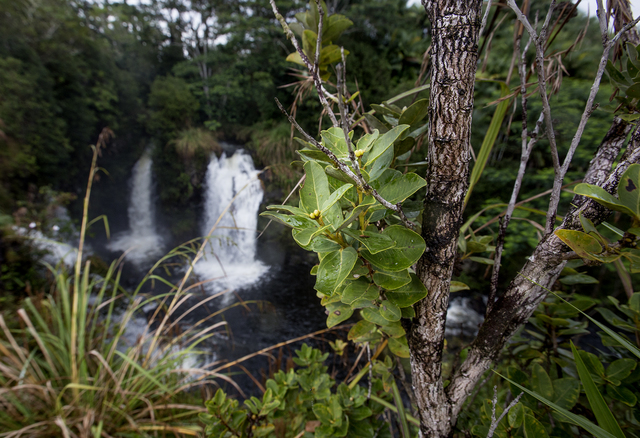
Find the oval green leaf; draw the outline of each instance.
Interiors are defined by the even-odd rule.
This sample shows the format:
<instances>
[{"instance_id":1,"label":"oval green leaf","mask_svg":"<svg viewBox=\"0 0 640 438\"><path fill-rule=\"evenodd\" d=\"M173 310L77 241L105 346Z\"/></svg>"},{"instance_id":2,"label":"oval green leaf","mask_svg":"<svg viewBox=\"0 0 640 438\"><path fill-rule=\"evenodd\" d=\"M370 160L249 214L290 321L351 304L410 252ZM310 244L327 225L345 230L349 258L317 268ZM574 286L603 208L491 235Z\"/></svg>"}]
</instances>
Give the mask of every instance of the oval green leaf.
<instances>
[{"instance_id":1,"label":"oval green leaf","mask_svg":"<svg viewBox=\"0 0 640 438\"><path fill-rule=\"evenodd\" d=\"M410 358L410 353L407 342L406 336L399 338L390 338L388 342L388 346L392 353L399 357L404 358Z\"/></svg>"},{"instance_id":2,"label":"oval green leaf","mask_svg":"<svg viewBox=\"0 0 640 438\"><path fill-rule=\"evenodd\" d=\"M332 252L323 257L320 263L317 274L315 289L325 295L331 296L337 288L341 286L355 265L358 257L356 251L351 246L347 248Z\"/></svg>"},{"instance_id":3,"label":"oval green leaf","mask_svg":"<svg viewBox=\"0 0 640 438\"><path fill-rule=\"evenodd\" d=\"M374 282L379 286L387 290L394 290L406 285L411 282L411 278L407 269L399 271L393 272L378 270L374 273L373 278Z\"/></svg>"},{"instance_id":4,"label":"oval green leaf","mask_svg":"<svg viewBox=\"0 0 640 438\"><path fill-rule=\"evenodd\" d=\"M361 320L354 325L350 330L348 334L348 340L353 340L369 334L375 330L376 325L370 322L365 320Z\"/></svg>"},{"instance_id":5,"label":"oval green leaf","mask_svg":"<svg viewBox=\"0 0 640 438\"><path fill-rule=\"evenodd\" d=\"M358 280L350 282L349 281L343 292L341 300L345 304L350 305L356 301L362 299L369 300L373 300L377 298L379 294L379 290L375 284L371 283L365 278L359 278Z\"/></svg>"},{"instance_id":6,"label":"oval green leaf","mask_svg":"<svg viewBox=\"0 0 640 438\"><path fill-rule=\"evenodd\" d=\"M401 318L401 311L399 307L395 304L388 300L386 300L381 303L380 308L380 315L388 321L393 322L399 321Z\"/></svg>"},{"instance_id":7,"label":"oval green leaf","mask_svg":"<svg viewBox=\"0 0 640 438\"><path fill-rule=\"evenodd\" d=\"M353 313L353 309L349 306L343 303L338 302L329 304L326 308L328 313L327 322L327 327L330 328L350 318Z\"/></svg>"},{"instance_id":8,"label":"oval green leaf","mask_svg":"<svg viewBox=\"0 0 640 438\"><path fill-rule=\"evenodd\" d=\"M426 297L428 292L426 288L420 280L415 274L410 274L411 278L411 282L406 285L392 291L385 292L387 299L395 304L399 307L402 308L411 306L425 297Z\"/></svg>"},{"instance_id":9,"label":"oval green leaf","mask_svg":"<svg viewBox=\"0 0 640 438\"><path fill-rule=\"evenodd\" d=\"M384 270L394 272L406 269L413 265L422 255L426 247L424 240L416 233L399 225L393 225L383 230L382 234L386 235L396 242L396 247L374 254L365 250L361 251L362 256L367 260Z\"/></svg>"},{"instance_id":10,"label":"oval green leaf","mask_svg":"<svg viewBox=\"0 0 640 438\"><path fill-rule=\"evenodd\" d=\"M396 242L391 239L388 235L373 231L361 231L349 229L343 229L343 233L358 241L364 248L372 254L376 254L380 252L391 248L395 246Z\"/></svg>"}]
</instances>

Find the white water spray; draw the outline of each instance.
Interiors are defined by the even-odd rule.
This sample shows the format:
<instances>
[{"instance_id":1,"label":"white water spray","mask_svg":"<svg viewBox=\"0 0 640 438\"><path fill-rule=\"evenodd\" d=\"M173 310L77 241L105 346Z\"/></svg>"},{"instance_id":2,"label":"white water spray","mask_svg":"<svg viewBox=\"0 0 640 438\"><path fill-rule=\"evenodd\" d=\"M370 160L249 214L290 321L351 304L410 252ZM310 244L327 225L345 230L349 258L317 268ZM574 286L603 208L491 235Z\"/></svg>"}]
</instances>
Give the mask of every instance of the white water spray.
<instances>
[{"instance_id":1,"label":"white water spray","mask_svg":"<svg viewBox=\"0 0 640 438\"><path fill-rule=\"evenodd\" d=\"M126 259L138 265L158 257L163 253L162 238L157 234L154 219L154 208L152 200L153 194L153 179L152 168L153 163L148 149L136 163L133 169L131 183L131 192L128 210L128 214L130 231L117 237L107 245L111 251L127 251Z\"/></svg>"},{"instance_id":2,"label":"white water spray","mask_svg":"<svg viewBox=\"0 0 640 438\"><path fill-rule=\"evenodd\" d=\"M250 285L259 279L266 272L267 267L256 259L258 211L263 197L263 191L250 155L240 150L227 159L225 153L218 159L213 153L206 175L205 210L203 225L201 231L204 236L210 235L203 258L197 262L194 269L200 280L207 281L207 289L217 292L227 289L235 289Z\"/></svg>"}]
</instances>

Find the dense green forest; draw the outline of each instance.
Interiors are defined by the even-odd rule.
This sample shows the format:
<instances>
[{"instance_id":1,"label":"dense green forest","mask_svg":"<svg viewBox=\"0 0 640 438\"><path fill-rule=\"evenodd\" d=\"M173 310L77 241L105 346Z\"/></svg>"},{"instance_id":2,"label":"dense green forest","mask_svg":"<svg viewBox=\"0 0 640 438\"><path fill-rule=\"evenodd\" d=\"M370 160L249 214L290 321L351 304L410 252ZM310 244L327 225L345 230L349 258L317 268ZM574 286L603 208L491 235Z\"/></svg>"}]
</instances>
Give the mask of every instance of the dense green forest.
<instances>
[{"instance_id":1,"label":"dense green forest","mask_svg":"<svg viewBox=\"0 0 640 438\"><path fill-rule=\"evenodd\" d=\"M115 299L126 296L124 323L147 303L120 283L119 264L93 256L85 266L79 258L74 271L42 269L43 251L23 237L25 227L56 234L84 238L88 221L108 210L114 221L127 216L127 185L133 165L147 149L151 151L156 178L158 216L175 244L198 237L206 170L212 153L221 154L223 141L243 145L260 169L267 204L279 204L303 175L312 180L314 166L327 166L327 158L295 152L310 145L276 106L276 98L305 132L327 141L331 120L303 63L289 62L293 49L267 0L153 0L142 2L59 0L0 0L0 305L8 310L0 316L0 437L19 430L31 436L125 437L170 436L247 437L416 436L421 420L410 385L409 348L401 320L414 318L413 303L391 306L393 316L360 320L348 332L360 354L354 364L340 358L348 344L332 337L330 367L324 364L330 355L305 345L261 378L253 377L259 398L247 396L224 367L183 371L184 360L197 350L188 330L178 333L172 320L182 318L174 305L185 292L189 271L149 323L154 331L148 341L120 352L123 331L113 317ZM456 436L544 437L593 436L635 437L640 426L640 366L640 293L633 293L638 270L633 261L598 258L568 239L568 244L587 261L571 260L524 330L518 332L470 398L452 434ZM408 6L405 0L328 0L325 5L327 17L339 17L345 24L330 42L346 48L345 100L361 118L351 127L357 138L371 139L370 126L380 130L380 139L400 129L403 114L419 111L407 151L395 135L389 142L398 175L414 170L422 177L429 160L426 131L431 25L422 6ZM465 221L472 217L460 240L452 289L469 290L476 299L489 290L496 239L520 160L522 108L517 105L519 74L513 60L515 16L505 5L494 6L480 43L471 134L473 161L486 159L486 166L465 206ZM548 47L549 95L558 153L567 154L603 52L597 20L560 4ZM504 250L499 287L507 287L545 235L544 218L555 172L547 136L533 150L518 199L528 201L514 212ZM605 77L596 99L600 107L592 114L564 180L568 188L581 180L612 122L617 90ZM640 215L620 207L606 228L593 226L591 235L601 249L620 232L635 243ZM397 229L403 218L383 209L369 218L346 244L334 229L340 251L364 244L375 228ZM312 52L309 24L316 2L277 0L279 12L307 38L306 51ZM358 307L328 289L321 302L327 309L329 328L348 319ZM466 338L444 342L443 373L453 375L470 350ZM292 216L270 214L288 226L299 213L314 226L327 226L303 198L299 207L281 207ZM420 232L422 181L400 201ZM334 202L348 213L348 188L328 170ZM337 91L340 56L324 61L323 80ZM628 78L640 56L633 45L627 55L616 54L616 64ZM304 229L294 227L293 239L306 250L320 254L320 271L329 252L300 237ZM187 244L172 250L165 260L167 273L180 257L199 255ZM533 127L544 106L532 97L524 117ZM527 75L530 96L537 95L532 50L524 58L532 66ZM559 217L569 212L574 192L562 191ZM507 102L490 145L484 147L502 101ZM545 16L548 2L532 2L528 16ZM263 239L291 239L276 223ZM374 307L386 303L395 287L373 297ZM406 287L413 285L415 259L406 265ZM156 270L141 281L175 282L163 279ZM353 262L356 277L375 272ZM92 293L107 302L96 310L89 297ZM59 206L69 210L70 220L60 223ZM636 112L637 101L626 101L625 111ZM354 371L361 357L372 364ZM171 349L180 341L189 346L177 352ZM105 233L94 224L90 233ZM635 174L624 181L640 183Z\"/></svg>"}]
</instances>

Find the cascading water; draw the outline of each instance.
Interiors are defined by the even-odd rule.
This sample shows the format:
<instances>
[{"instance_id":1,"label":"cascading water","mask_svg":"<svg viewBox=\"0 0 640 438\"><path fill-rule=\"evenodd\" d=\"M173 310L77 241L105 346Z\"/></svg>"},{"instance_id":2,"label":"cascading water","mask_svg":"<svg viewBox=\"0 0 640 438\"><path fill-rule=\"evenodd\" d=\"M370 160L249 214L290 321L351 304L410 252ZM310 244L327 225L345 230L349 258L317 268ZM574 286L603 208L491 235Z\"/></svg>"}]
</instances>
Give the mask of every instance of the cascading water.
<instances>
[{"instance_id":1,"label":"cascading water","mask_svg":"<svg viewBox=\"0 0 640 438\"><path fill-rule=\"evenodd\" d=\"M152 159L147 149L133 167L131 182L131 192L128 210L129 226L130 230L116 238L108 244L108 248L113 251L127 251L126 259L138 265L158 257L163 253L162 238L157 234L154 220L153 189Z\"/></svg>"},{"instance_id":2,"label":"cascading water","mask_svg":"<svg viewBox=\"0 0 640 438\"><path fill-rule=\"evenodd\" d=\"M208 236L204 257L196 263L194 270L200 279L207 282L207 289L217 292L227 289L234 289L250 285L259 279L266 272L267 267L256 259L258 211L263 197L262 186L250 155L239 149L230 158L223 154L219 159L213 153L206 175L205 210L203 225L201 231L204 236Z\"/></svg>"}]
</instances>

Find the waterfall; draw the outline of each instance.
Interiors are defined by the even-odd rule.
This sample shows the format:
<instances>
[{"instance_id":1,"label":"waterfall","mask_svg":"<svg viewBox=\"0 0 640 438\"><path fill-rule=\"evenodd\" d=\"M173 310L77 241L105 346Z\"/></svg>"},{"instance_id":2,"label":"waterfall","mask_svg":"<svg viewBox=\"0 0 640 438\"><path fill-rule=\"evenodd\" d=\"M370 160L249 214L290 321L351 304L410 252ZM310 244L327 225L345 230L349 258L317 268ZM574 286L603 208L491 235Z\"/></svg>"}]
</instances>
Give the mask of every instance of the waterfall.
<instances>
[{"instance_id":1,"label":"waterfall","mask_svg":"<svg viewBox=\"0 0 640 438\"><path fill-rule=\"evenodd\" d=\"M116 237L113 241L108 244L108 248L113 251L127 251L126 259L138 265L158 257L162 254L162 239L157 233L154 218L152 160L148 149L136 163L133 168L131 182L131 190L128 209L129 231Z\"/></svg>"},{"instance_id":2,"label":"waterfall","mask_svg":"<svg viewBox=\"0 0 640 438\"><path fill-rule=\"evenodd\" d=\"M201 231L204 237L211 234L207 243L204 257L195 264L195 273L204 281L208 281L208 288L216 292L226 289L233 289L250 285L259 279L267 270L264 264L256 260L258 211L263 197L263 191L250 155L239 149L230 158L223 154L219 159L213 154L207 169L205 185L205 204L204 219Z\"/></svg>"}]
</instances>

